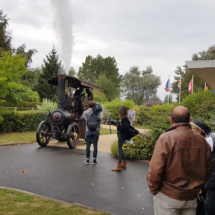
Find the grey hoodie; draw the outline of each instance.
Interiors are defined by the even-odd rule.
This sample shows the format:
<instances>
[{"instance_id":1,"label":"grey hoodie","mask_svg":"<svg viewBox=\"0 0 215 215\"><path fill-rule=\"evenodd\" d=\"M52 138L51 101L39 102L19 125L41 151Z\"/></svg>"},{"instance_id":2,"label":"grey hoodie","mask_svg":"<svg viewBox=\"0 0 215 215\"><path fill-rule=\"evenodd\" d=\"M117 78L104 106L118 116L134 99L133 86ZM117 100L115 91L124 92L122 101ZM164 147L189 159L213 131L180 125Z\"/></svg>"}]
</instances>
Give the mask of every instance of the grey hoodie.
<instances>
[{"instance_id":1,"label":"grey hoodie","mask_svg":"<svg viewBox=\"0 0 215 215\"><path fill-rule=\"evenodd\" d=\"M91 108L88 109L83 112L83 118L85 119L86 123L88 119L91 114L93 114L93 109ZM99 123L101 121L101 117L100 114L98 115ZM97 130L100 130L100 126L98 123ZM89 131L88 127L87 129L87 124L86 126L86 131Z\"/></svg>"}]
</instances>

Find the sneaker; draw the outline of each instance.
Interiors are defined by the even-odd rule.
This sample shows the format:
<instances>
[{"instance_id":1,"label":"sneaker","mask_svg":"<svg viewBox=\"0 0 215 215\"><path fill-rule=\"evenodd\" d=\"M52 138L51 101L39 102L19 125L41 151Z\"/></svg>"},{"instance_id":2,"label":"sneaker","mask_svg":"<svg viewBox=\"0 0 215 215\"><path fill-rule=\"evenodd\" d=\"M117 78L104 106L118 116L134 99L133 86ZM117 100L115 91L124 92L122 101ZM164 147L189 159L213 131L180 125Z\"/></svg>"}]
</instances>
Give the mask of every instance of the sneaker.
<instances>
[{"instance_id":1,"label":"sneaker","mask_svg":"<svg viewBox=\"0 0 215 215\"><path fill-rule=\"evenodd\" d=\"M93 159L93 165L97 164L99 163L95 160L97 159Z\"/></svg>"},{"instance_id":2,"label":"sneaker","mask_svg":"<svg viewBox=\"0 0 215 215\"><path fill-rule=\"evenodd\" d=\"M89 159L86 159L84 163L89 165L90 163Z\"/></svg>"}]
</instances>

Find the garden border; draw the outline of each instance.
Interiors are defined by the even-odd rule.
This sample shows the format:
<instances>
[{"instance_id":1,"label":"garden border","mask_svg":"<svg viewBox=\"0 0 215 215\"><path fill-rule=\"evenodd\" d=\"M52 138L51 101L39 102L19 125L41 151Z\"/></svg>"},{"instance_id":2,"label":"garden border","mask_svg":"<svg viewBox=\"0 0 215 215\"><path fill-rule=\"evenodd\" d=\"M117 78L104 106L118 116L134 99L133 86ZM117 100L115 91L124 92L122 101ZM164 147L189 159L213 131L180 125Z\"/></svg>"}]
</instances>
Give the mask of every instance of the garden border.
<instances>
[{"instance_id":1,"label":"garden border","mask_svg":"<svg viewBox=\"0 0 215 215\"><path fill-rule=\"evenodd\" d=\"M1 189L5 189L19 192L29 195L30 195L48 200L54 201L62 204L69 205L76 205L81 207L84 208L91 210L97 211L98 212L105 213L109 215L117 215L115 214L111 214L105 211L97 209L84 205L77 203L71 203L61 200L56 199L34 193L27 191L14 188L7 187L1 186L0 187Z\"/></svg>"}]
</instances>

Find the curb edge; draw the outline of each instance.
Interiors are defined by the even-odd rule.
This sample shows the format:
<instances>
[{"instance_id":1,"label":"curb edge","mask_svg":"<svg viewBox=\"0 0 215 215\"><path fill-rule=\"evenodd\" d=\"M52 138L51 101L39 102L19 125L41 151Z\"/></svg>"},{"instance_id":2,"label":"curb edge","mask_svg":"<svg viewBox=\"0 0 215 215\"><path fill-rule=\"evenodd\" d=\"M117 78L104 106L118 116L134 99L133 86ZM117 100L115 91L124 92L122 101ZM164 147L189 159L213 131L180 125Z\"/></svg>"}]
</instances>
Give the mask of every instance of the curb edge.
<instances>
[{"instance_id":1,"label":"curb edge","mask_svg":"<svg viewBox=\"0 0 215 215\"><path fill-rule=\"evenodd\" d=\"M41 195L27 191L14 188L8 187L0 186L0 189L5 189L13 191L15 191L30 195L48 200L54 201L62 204L69 205L76 205L83 208L99 212L105 213L109 215L117 215L115 214L111 214L105 211L93 208L82 204L76 203L72 203L61 200L60 200L53 198Z\"/></svg>"}]
</instances>

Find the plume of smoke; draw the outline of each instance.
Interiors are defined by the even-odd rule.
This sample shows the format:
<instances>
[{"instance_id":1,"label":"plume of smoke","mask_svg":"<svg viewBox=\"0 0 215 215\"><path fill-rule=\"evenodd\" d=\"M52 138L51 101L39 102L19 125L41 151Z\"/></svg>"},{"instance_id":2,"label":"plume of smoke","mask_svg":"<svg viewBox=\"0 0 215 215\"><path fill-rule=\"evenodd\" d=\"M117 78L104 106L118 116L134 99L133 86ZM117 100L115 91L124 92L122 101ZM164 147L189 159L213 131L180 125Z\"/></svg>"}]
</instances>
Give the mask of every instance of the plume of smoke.
<instances>
[{"instance_id":1,"label":"plume of smoke","mask_svg":"<svg viewBox=\"0 0 215 215\"><path fill-rule=\"evenodd\" d=\"M70 1L71 0L51 0L55 10L55 14L53 24L54 30L56 35L60 50L59 51L60 57L64 65L64 68L67 74L69 72L70 62L71 64L72 53L74 42L73 43L74 37L73 39L72 24L72 7Z\"/></svg>"}]
</instances>

